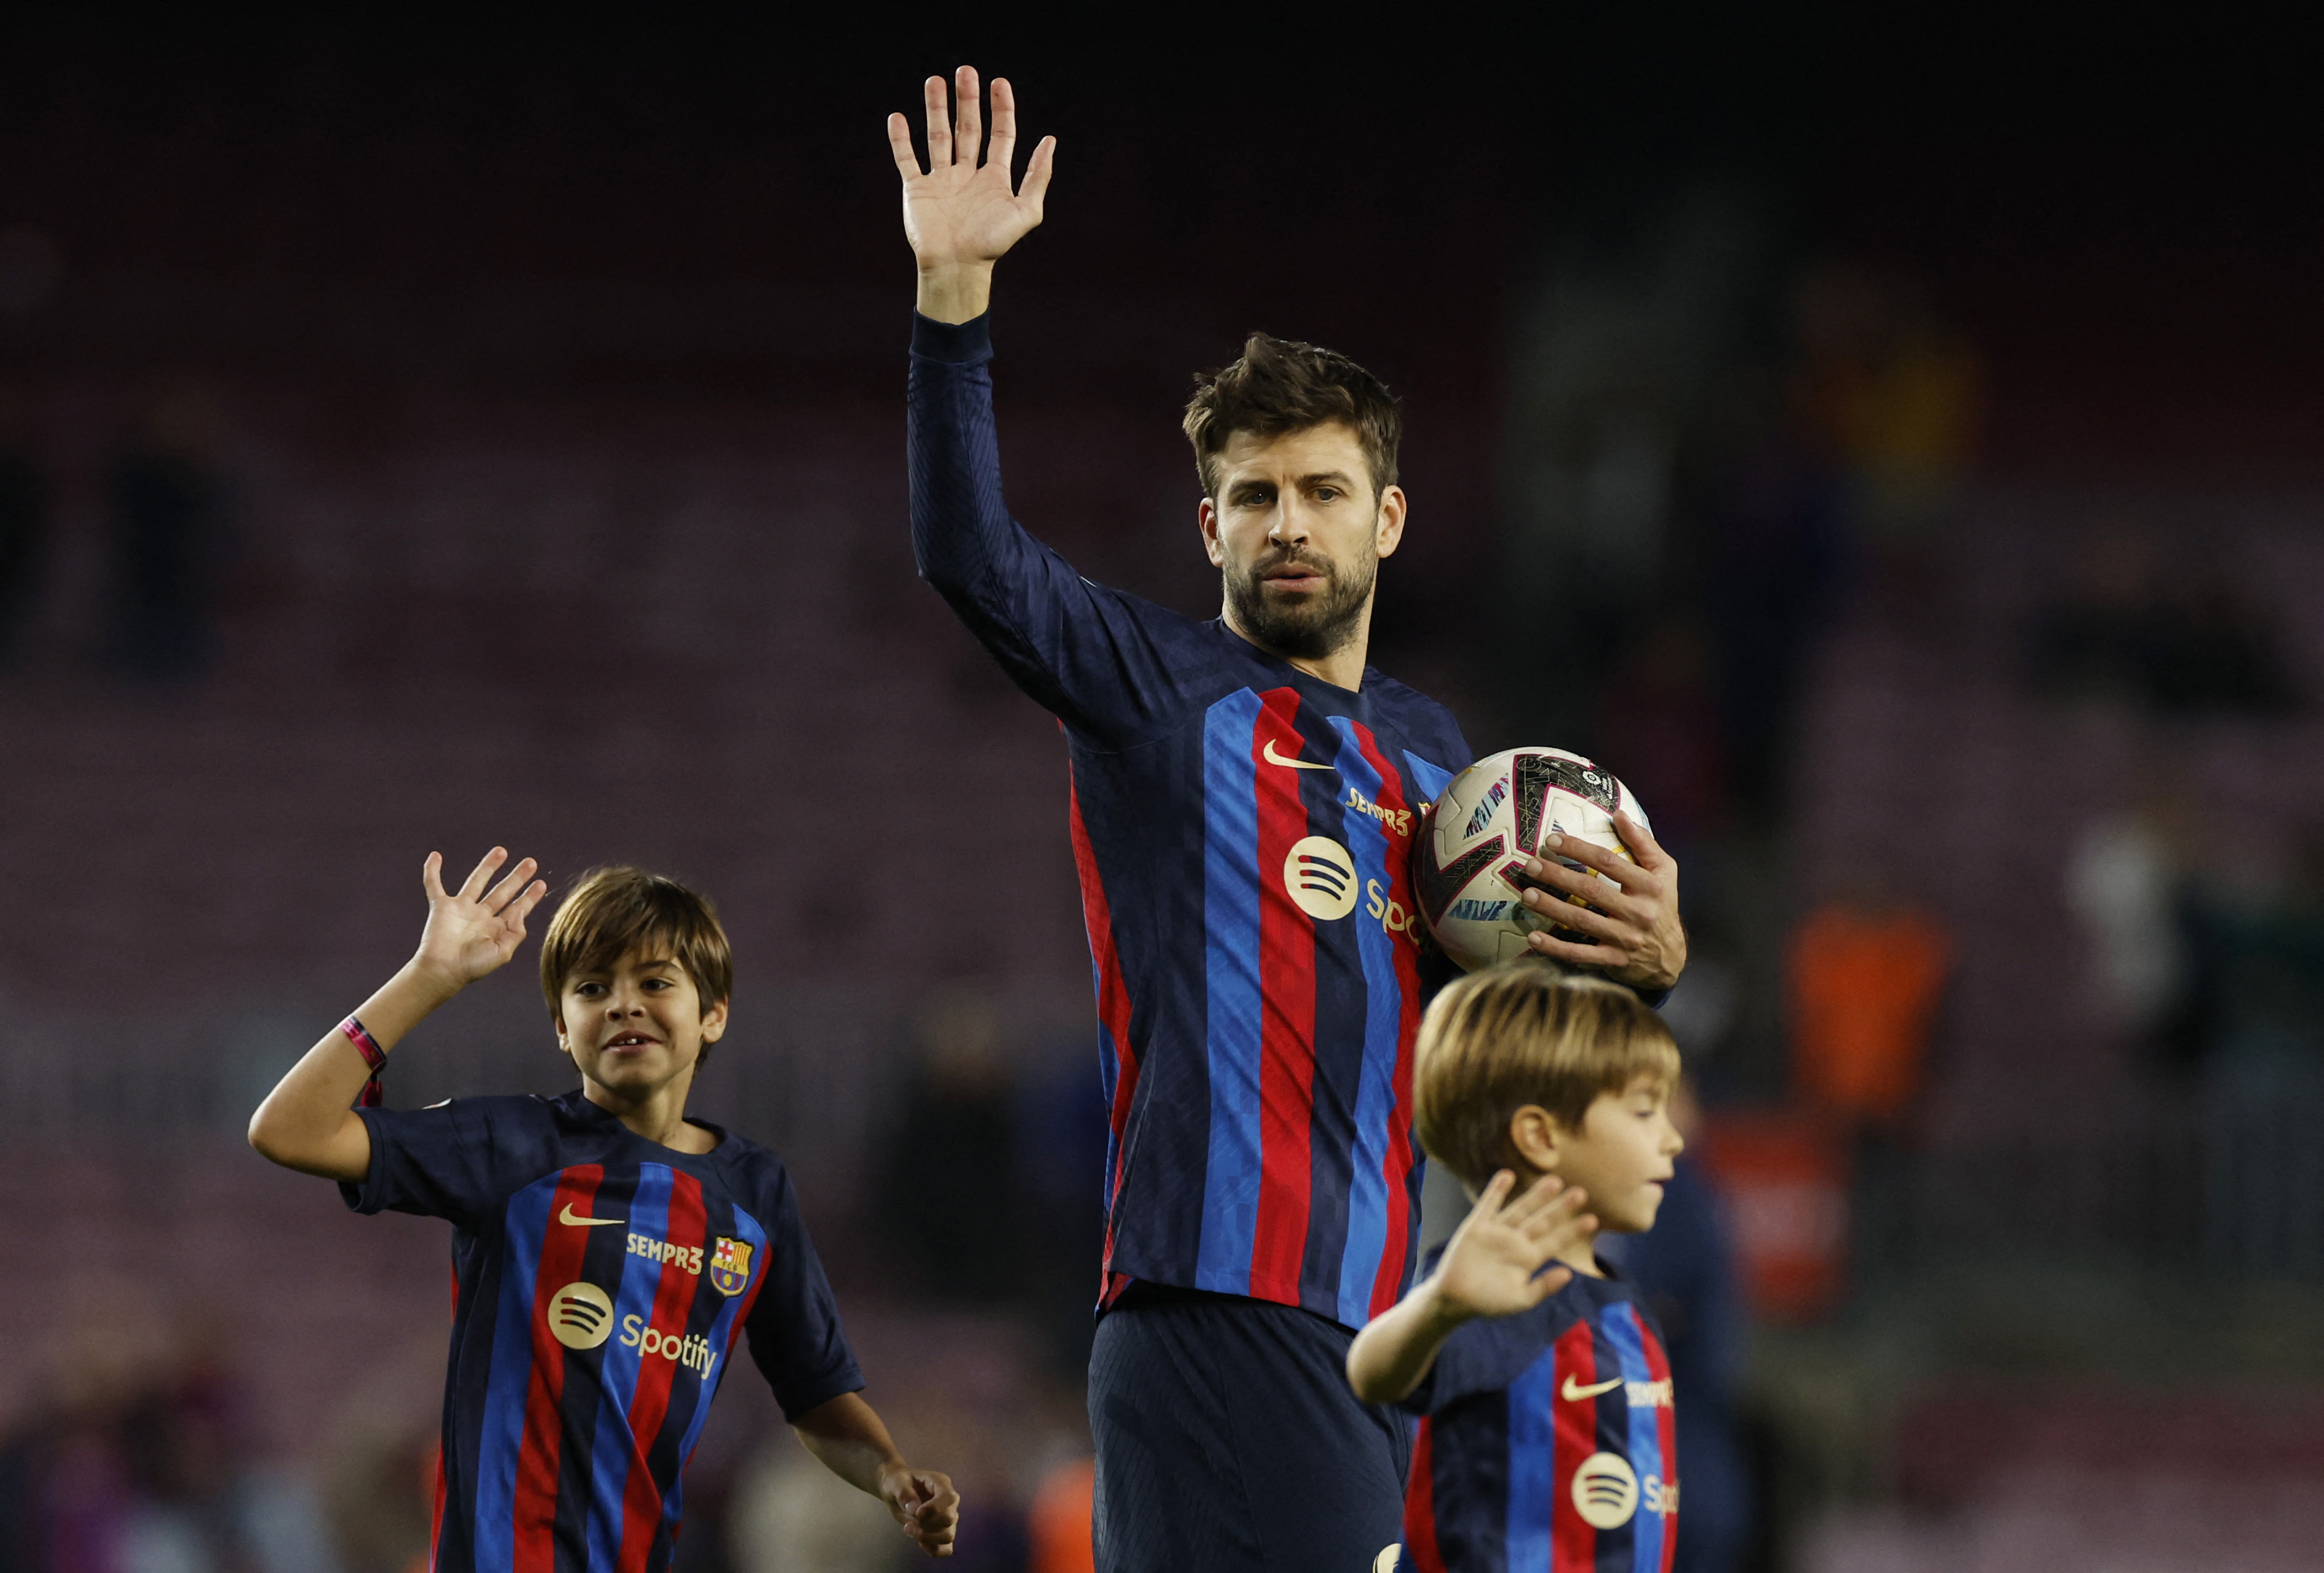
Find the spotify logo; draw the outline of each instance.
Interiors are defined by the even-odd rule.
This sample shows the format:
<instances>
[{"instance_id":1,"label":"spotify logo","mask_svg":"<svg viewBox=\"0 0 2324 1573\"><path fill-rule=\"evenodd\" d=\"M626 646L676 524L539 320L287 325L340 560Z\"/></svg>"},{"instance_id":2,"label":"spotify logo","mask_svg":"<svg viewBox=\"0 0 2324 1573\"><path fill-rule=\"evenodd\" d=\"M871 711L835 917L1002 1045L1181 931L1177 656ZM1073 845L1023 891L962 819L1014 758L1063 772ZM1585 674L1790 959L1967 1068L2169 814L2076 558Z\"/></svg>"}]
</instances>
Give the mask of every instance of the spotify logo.
<instances>
[{"instance_id":1,"label":"spotify logo","mask_svg":"<svg viewBox=\"0 0 2324 1573\"><path fill-rule=\"evenodd\" d=\"M1636 1511L1639 1484L1631 1465L1618 1454L1600 1451L1585 1459L1575 1471L1571 1486L1572 1502L1582 1519L1598 1530L1609 1530L1627 1523Z\"/></svg>"},{"instance_id":2,"label":"spotify logo","mask_svg":"<svg viewBox=\"0 0 2324 1573\"><path fill-rule=\"evenodd\" d=\"M551 1298L546 1311L550 1333L560 1343L571 1349L588 1350L604 1344L613 1330L613 1303L605 1292L591 1283L575 1282L558 1291Z\"/></svg>"},{"instance_id":3,"label":"spotify logo","mask_svg":"<svg viewBox=\"0 0 2324 1573\"><path fill-rule=\"evenodd\" d=\"M1346 848L1329 837L1308 836L1295 843L1284 861L1283 877L1286 890L1298 907L1314 918L1329 921L1346 917L1353 909L1359 892L1353 860Z\"/></svg>"}]
</instances>

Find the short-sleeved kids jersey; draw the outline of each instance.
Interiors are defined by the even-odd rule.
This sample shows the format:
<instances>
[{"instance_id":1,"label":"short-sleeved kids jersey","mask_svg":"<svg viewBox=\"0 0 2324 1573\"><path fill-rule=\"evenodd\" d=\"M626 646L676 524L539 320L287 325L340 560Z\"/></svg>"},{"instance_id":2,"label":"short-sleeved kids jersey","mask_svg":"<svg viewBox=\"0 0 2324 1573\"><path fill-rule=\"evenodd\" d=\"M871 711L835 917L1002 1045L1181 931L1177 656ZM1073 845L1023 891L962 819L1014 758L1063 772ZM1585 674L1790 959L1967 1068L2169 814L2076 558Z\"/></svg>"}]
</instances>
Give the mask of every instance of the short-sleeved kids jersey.
<instances>
[{"instance_id":1,"label":"short-sleeved kids jersey","mask_svg":"<svg viewBox=\"0 0 2324 1573\"><path fill-rule=\"evenodd\" d=\"M464 1098L413 1112L364 1108L374 1154L365 1182L341 1190L358 1212L389 1210L445 1218L455 1224L453 1329L430 1562L431 1573L658 1573L669 1564L681 1506L681 1476L741 1331L788 1418L863 1385L784 1167L770 1152L725 1132L709 1154L686 1154L642 1139L577 1091L558 1097Z\"/></svg>"},{"instance_id":2,"label":"short-sleeved kids jersey","mask_svg":"<svg viewBox=\"0 0 2324 1573\"><path fill-rule=\"evenodd\" d=\"M1323 681L1252 646L1218 619L1199 621L1086 580L1013 520L1002 501L985 320L950 327L917 320L908 402L913 536L920 569L1013 680L1062 722L1070 754L1070 829L1093 965L1103 1090L1111 1107L1104 1269L1109 1297L1133 1280L1297 1305L1353 1329L1397 1301L1409 1281L1418 1223L1419 1149L1411 1131L1411 1053L1433 957L1425 957L1406 870L1429 802L1471 757L1453 718L1441 704L1367 667L1355 692Z\"/></svg>"},{"instance_id":3,"label":"short-sleeved kids jersey","mask_svg":"<svg viewBox=\"0 0 2324 1573\"><path fill-rule=\"evenodd\" d=\"M1631 1287L1618 1279L1580 1277L1528 1313L1467 1323L1448 1338L1425 1378L1402 1405L1421 1417L1407 1485L1402 1568L1407 1573L1668 1573L1674 1551L1678 1505L1673 1383L1658 1329Z\"/></svg>"}]
</instances>

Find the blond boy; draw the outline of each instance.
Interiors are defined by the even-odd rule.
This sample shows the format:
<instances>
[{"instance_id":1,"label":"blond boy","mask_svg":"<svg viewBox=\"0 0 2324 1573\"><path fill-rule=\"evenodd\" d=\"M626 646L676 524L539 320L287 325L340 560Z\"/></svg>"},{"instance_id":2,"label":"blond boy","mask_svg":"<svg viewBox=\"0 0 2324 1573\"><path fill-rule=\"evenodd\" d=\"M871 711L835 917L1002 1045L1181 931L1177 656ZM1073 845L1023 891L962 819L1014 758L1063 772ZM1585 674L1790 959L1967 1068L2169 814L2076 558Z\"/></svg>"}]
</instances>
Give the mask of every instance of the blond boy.
<instances>
[{"instance_id":1,"label":"blond boy","mask_svg":"<svg viewBox=\"0 0 2324 1573\"><path fill-rule=\"evenodd\" d=\"M1422 1024L1416 1048L1416 1125L1428 1153L1461 1178L1476 1205L1407 1296L1359 1334L1348 1356L1349 1381L1363 1401L1398 1403L1421 1418L1406 1499L1404 1568L1424 1573L1527 1568L1555 1573L1665 1573L1671 1562L1677 1510L1672 1380L1658 1329L1643 1302L1593 1254L1598 1232L1648 1229L1682 1143L1667 1115L1679 1059L1668 1029L1628 988L1523 962L1463 977L1436 997Z\"/></svg>"}]
</instances>

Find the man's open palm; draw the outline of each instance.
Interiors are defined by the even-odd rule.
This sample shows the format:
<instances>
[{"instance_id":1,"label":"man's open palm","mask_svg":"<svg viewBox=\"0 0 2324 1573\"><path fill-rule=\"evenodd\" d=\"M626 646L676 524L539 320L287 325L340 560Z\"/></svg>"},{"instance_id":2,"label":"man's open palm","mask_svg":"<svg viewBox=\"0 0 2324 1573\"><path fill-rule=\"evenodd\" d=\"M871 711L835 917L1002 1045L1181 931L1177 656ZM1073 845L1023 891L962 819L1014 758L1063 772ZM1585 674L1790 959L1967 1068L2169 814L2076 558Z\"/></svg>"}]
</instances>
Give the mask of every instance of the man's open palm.
<instances>
[{"instance_id":1,"label":"man's open palm","mask_svg":"<svg viewBox=\"0 0 2324 1573\"><path fill-rule=\"evenodd\" d=\"M991 137L980 160L983 138L982 106L976 71L962 66L956 75L957 119L948 117L946 83L933 76L925 84L928 168L923 171L912 143L909 123L902 113L889 116L888 133L902 181L905 228L923 271L955 266L990 265L1041 221L1043 198L1049 183L1056 139L1045 137L1028 159L1021 189L1012 189L1011 166L1018 133L1012 88L1004 78L991 83Z\"/></svg>"},{"instance_id":2,"label":"man's open palm","mask_svg":"<svg viewBox=\"0 0 2324 1573\"><path fill-rule=\"evenodd\" d=\"M525 937L524 919L547 892L545 882L530 880L538 865L530 857L520 861L498 885L486 888L493 874L509 856L504 849L496 847L484 858L457 890L447 892L441 882L442 855L432 851L423 866L423 882L429 904L429 914L415 961L456 987L474 982L506 963Z\"/></svg>"}]
</instances>

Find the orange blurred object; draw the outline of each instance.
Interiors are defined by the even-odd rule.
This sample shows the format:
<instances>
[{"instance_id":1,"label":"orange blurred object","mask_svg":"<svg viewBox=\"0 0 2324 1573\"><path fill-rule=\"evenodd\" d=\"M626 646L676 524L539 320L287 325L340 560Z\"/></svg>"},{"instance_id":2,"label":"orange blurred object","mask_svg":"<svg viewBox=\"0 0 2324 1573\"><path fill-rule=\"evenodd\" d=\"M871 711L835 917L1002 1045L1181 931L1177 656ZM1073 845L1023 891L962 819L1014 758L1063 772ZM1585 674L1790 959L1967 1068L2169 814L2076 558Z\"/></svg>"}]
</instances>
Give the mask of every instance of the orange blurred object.
<instances>
[{"instance_id":1,"label":"orange blurred object","mask_svg":"<svg viewBox=\"0 0 2324 1573\"><path fill-rule=\"evenodd\" d=\"M1812 1320L1834 1305L1844 1285L1849 1208L1849 1163L1844 1145L1827 1123L1813 1117L1786 1112L1706 1114L1700 1152L1727 1205L1746 1293L1755 1314L1767 1320L1794 1322Z\"/></svg>"},{"instance_id":2,"label":"orange blurred object","mask_svg":"<svg viewBox=\"0 0 2324 1573\"><path fill-rule=\"evenodd\" d=\"M1094 1573L1093 1516L1094 1458L1083 1458L1056 1466L1044 1476L1028 1509L1029 1573Z\"/></svg>"},{"instance_id":3,"label":"orange blurred object","mask_svg":"<svg viewBox=\"0 0 2324 1573\"><path fill-rule=\"evenodd\" d=\"M1788 966L1794 1070L1798 1090L1810 1102L1854 1118L1893 1124L1918 1095L1931 1027L1950 963L1950 942L1933 918L1908 907L1869 913L1834 904L1812 912L1792 938Z\"/></svg>"}]
</instances>

